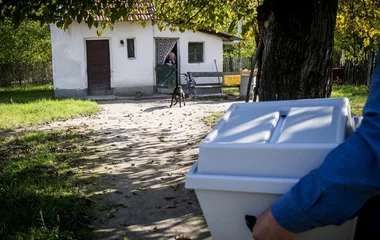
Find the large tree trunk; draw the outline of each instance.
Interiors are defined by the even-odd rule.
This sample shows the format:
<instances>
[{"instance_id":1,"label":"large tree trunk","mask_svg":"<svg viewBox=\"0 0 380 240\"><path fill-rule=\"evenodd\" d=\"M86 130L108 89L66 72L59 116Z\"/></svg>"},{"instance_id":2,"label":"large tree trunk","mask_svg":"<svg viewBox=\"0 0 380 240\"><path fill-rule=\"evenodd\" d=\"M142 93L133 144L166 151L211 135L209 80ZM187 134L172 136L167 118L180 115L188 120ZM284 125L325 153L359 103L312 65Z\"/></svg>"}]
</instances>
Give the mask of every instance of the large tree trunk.
<instances>
[{"instance_id":1,"label":"large tree trunk","mask_svg":"<svg viewBox=\"0 0 380 240\"><path fill-rule=\"evenodd\" d=\"M264 0L264 4L258 7L258 17L260 33L264 46L262 58L258 60L261 67L259 97L260 101L296 99L315 98L322 98L329 97L331 93L332 58L335 24L338 4L338 0Z\"/></svg>"}]
</instances>

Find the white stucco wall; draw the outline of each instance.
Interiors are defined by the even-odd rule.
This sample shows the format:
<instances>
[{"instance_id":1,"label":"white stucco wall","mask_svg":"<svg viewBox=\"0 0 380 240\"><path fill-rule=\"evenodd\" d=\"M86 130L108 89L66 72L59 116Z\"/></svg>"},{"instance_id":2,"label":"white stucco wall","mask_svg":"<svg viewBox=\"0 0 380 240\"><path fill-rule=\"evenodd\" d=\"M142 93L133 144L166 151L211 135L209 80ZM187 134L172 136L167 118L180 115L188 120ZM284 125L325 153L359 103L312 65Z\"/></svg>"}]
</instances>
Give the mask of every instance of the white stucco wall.
<instances>
[{"instance_id":1,"label":"white stucco wall","mask_svg":"<svg viewBox=\"0 0 380 240\"><path fill-rule=\"evenodd\" d=\"M155 37L166 37L179 38L178 46L180 63L180 68L181 74L188 71L207 72L216 71L214 60L216 58L219 71L222 71L223 49L223 42L219 37L199 32L195 33L191 31L183 33L173 33L169 31L160 32L157 28L148 24L146 28L136 23L123 22L121 23L116 23L113 31L105 28L101 37L97 36L95 28L89 29L86 24L80 24L74 23L65 31L58 29L55 25L51 25L51 31L53 58L54 89L69 90L87 90L87 84L86 47L85 40L108 39L110 43L111 88L115 89L115 94L133 94L136 90L141 90L147 94L153 93L155 82ZM194 64L188 63L188 41L193 42L204 42L204 63ZM128 59L127 55L126 38L135 38L136 59ZM201 82L217 82L217 79L206 78ZM120 39L125 41L124 46L120 46Z\"/></svg>"},{"instance_id":2,"label":"white stucco wall","mask_svg":"<svg viewBox=\"0 0 380 240\"><path fill-rule=\"evenodd\" d=\"M51 29L53 56L54 84L56 89L87 89L86 54L85 40L108 39L110 43L111 88L119 89L128 88L148 87L152 92L154 83L153 74L154 69L152 56L154 49L153 30L148 27L144 30L139 24L121 23L117 23L112 31L108 29L103 30L102 36L98 38L95 28L90 29L84 24L73 24L68 30L64 31L52 25ZM120 40L126 40L126 38L136 38L136 59L128 59L126 45L120 46Z\"/></svg>"}]
</instances>

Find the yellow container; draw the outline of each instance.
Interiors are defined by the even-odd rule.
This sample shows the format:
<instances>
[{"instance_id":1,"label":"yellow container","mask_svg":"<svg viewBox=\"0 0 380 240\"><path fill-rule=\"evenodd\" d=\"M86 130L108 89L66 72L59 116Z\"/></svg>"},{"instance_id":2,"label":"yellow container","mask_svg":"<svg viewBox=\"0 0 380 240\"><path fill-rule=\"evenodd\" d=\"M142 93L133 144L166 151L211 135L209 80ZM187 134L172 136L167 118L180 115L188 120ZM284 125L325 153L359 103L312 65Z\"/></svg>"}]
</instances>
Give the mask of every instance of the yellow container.
<instances>
[{"instance_id":1,"label":"yellow container","mask_svg":"<svg viewBox=\"0 0 380 240\"><path fill-rule=\"evenodd\" d=\"M223 86L227 87L238 86L240 85L241 79L241 75L227 75L225 76L224 77L223 82Z\"/></svg>"}]
</instances>

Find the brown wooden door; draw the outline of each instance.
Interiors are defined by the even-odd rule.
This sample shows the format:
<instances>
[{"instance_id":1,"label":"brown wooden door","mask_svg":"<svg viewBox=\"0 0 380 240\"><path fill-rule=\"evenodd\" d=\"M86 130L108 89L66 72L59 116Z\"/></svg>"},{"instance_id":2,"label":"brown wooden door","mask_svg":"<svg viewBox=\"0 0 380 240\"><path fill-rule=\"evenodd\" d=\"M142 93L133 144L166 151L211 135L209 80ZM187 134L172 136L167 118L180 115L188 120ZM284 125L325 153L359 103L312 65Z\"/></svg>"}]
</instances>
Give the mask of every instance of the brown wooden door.
<instances>
[{"instance_id":1,"label":"brown wooden door","mask_svg":"<svg viewBox=\"0 0 380 240\"><path fill-rule=\"evenodd\" d=\"M87 64L88 88L88 95L106 95L110 93L110 63L109 40L86 40Z\"/></svg>"}]
</instances>

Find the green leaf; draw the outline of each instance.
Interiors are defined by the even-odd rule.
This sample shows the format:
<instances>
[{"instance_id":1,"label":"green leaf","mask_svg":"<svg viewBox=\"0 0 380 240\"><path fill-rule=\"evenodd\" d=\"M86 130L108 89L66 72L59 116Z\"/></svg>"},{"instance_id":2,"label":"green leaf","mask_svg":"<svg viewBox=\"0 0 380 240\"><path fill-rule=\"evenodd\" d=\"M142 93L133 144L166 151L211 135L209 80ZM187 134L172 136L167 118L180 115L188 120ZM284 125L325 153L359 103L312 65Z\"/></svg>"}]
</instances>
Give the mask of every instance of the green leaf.
<instances>
[{"instance_id":1,"label":"green leaf","mask_svg":"<svg viewBox=\"0 0 380 240\"><path fill-rule=\"evenodd\" d=\"M103 29L107 28L108 24L107 22L103 21L101 25L102 25L102 29Z\"/></svg>"},{"instance_id":2,"label":"green leaf","mask_svg":"<svg viewBox=\"0 0 380 240\"><path fill-rule=\"evenodd\" d=\"M77 21L79 25L82 21L83 17L83 16L79 14L77 16Z\"/></svg>"},{"instance_id":3,"label":"green leaf","mask_svg":"<svg viewBox=\"0 0 380 240\"><path fill-rule=\"evenodd\" d=\"M87 24L90 29L91 29L92 26L94 21L92 16L90 15L87 20Z\"/></svg>"},{"instance_id":4,"label":"green leaf","mask_svg":"<svg viewBox=\"0 0 380 240\"><path fill-rule=\"evenodd\" d=\"M134 2L134 0L128 0L128 7L131 8Z\"/></svg>"},{"instance_id":5,"label":"green leaf","mask_svg":"<svg viewBox=\"0 0 380 240\"><path fill-rule=\"evenodd\" d=\"M112 24L116 22L115 21L117 20L117 15L116 14L112 14L110 17L111 22Z\"/></svg>"},{"instance_id":6,"label":"green leaf","mask_svg":"<svg viewBox=\"0 0 380 240\"><path fill-rule=\"evenodd\" d=\"M99 24L99 22L98 21L94 21L94 27L97 28L98 28Z\"/></svg>"},{"instance_id":7,"label":"green leaf","mask_svg":"<svg viewBox=\"0 0 380 240\"><path fill-rule=\"evenodd\" d=\"M233 22L233 24L232 22L229 28L228 29L229 34L230 33L235 29L236 23L237 22Z\"/></svg>"},{"instance_id":8,"label":"green leaf","mask_svg":"<svg viewBox=\"0 0 380 240\"><path fill-rule=\"evenodd\" d=\"M77 14L77 12L73 9L71 10L70 11L70 15L72 19L75 19L75 17Z\"/></svg>"},{"instance_id":9,"label":"green leaf","mask_svg":"<svg viewBox=\"0 0 380 240\"><path fill-rule=\"evenodd\" d=\"M58 28L62 28L65 22L61 20L62 21L58 21L56 24L56 25Z\"/></svg>"},{"instance_id":10,"label":"green leaf","mask_svg":"<svg viewBox=\"0 0 380 240\"><path fill-rule=\"evenodd\" d=\"M72 19L67 19L64 25L63 24L63 29L66 30L72 23Z\"/></svg>"},{"instance_id":11,"label":"green leaf","mask_svg":"<svg viewBox=\"0 0 380 240\"><path fill-rule=\"evenodd\" d=\"M100 37L102 36L102 30L97 30L97 34L99 38Z\"/></svg>"}]
</instances>

